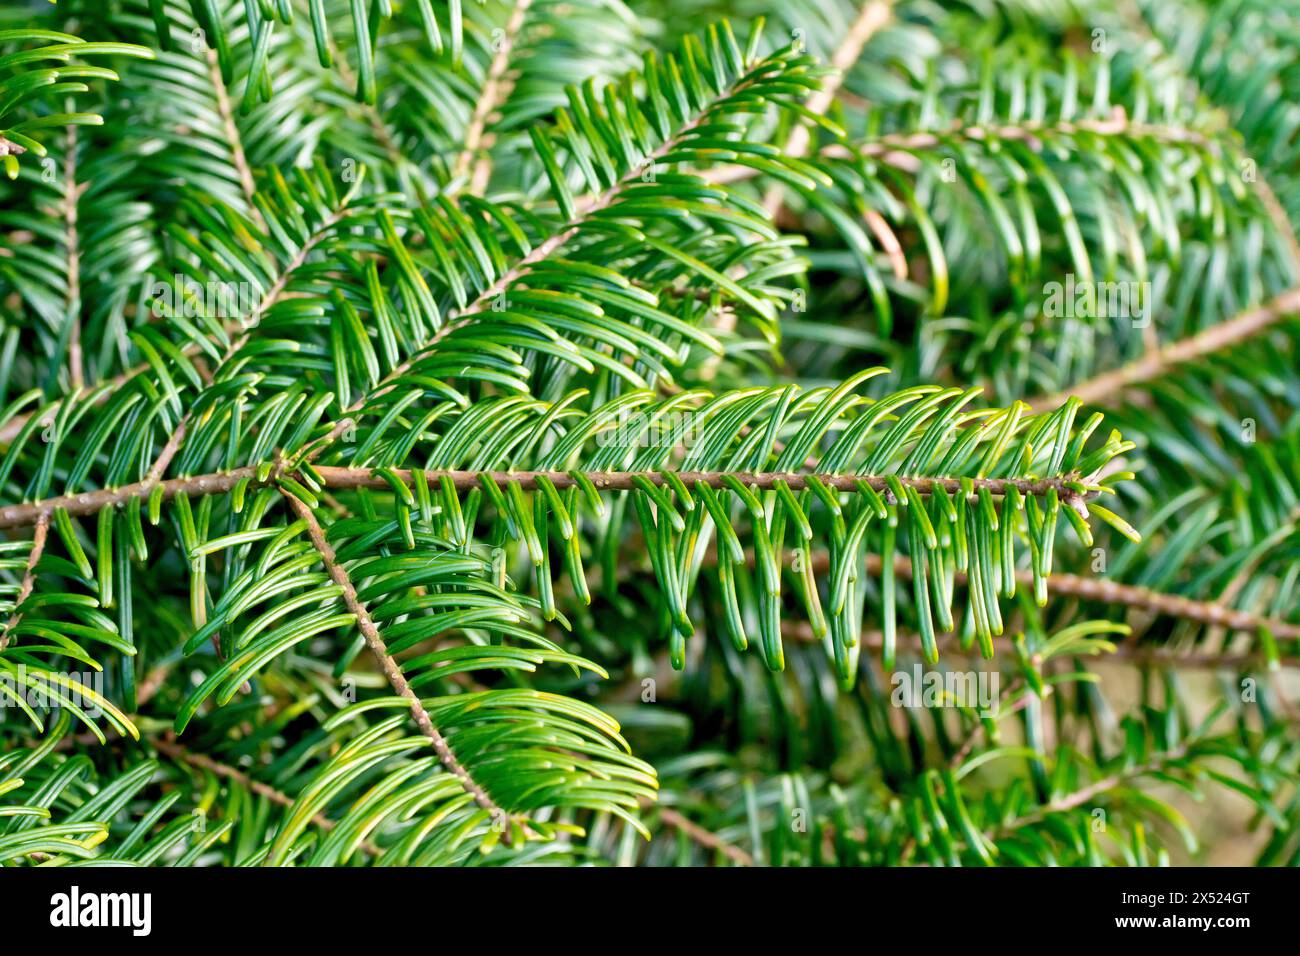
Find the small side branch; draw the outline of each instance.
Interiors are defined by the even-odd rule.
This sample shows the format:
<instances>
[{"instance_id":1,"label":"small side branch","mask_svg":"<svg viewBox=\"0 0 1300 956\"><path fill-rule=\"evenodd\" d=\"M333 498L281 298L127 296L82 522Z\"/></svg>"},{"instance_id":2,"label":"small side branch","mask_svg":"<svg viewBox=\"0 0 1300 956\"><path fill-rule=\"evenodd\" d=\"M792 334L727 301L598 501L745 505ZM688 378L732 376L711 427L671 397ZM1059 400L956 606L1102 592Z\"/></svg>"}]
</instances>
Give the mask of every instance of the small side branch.
<instances>
[{"instance_id":1,"label":"small side branch","mask_svg":"<svg viewBox=\"0 0 1300 956\"><path fill-rule=\"evenodd\" d=\"M724 840L716 834L696 824L679 812L668 807L661 807L658 811L659 820L667 826L678 830L698 845L720 853L740 866L751 867L756 864L752 855ZM650 801L643 801L643 807L652 805Z\"/></svg>"},{"instance_id":2,"label":"small side branch","mask_svg":"<svg viewBox=\"0 0 1300 956\"><path fill-rule=\"evenodd\" d=\"M366 396L349 409L349 413L357 411L367 403L391 390L399 379L434 350L445 337L475 320L473 316L488 310L511 286L529 273L535 266L551 257L577 236L586 222L593 216L613 205L631 185L641 181L642 172L679 148L681 141L711 115L711 109L705 108L667 140L645 157L642 166L635 169L597 195L589 195L577 204L578 216L531 250L464 308L453 314L445 324L413 355L398 365ZM350 416L337 422L323 443L329 445L354 424ZM751 82L742 79L727 94L734 95Z\"/></svg>"},{"instance_id":3,"label":"small side branch","mask_svg":"<svg viewBox=\"0 0 1300 956\"><path fill-rule=\"evenodd\" d=\"M452 179L460 179L472 170L468 188L471 193L481 194L486 187L491 173L492 163L490 151L495 141L495 134L486 129L513 91L515 82L509 66L516 39L524 25L532 0L516 0L489 67L484 84L463 138L463 149L458 155L452 170Z\"/></svg>"},{"instance_id":4,"label":"small side branch","mask_svg":"<svg viewBox=\"0 0 1300 956\"><path fill-rule=\"evenodd\" d=\"M152 740L151 744L156 750L170 758L211 773L215 776L233 781L245 789L265 798L270 802L283 807L292 807L295 803L293 798L271 786L256 780L234 767L215 760L205 755L191 751L180 745L168 740ZM328 832L335 828L336 822L317 812L310 820L313 824ZM363 841L360 845L363 850L373 856L382 855L382 849L369 841Z\"/></svg>"},{"instance_id":5,"label":"small side branch","mask_svg":"<svg viewBox=\"0 0 1300 956\"><path fill-rule=\"evenodd\" d=\"M1048 412L1062 405L1072 396L1089 405L1114 401L1123 390L1158 378L1176 366L1187 363L1230 347L1261 333L1283 320L1300 313L1300 286L1283 292L1268 303L1249 309L1226 321L1210 327L1195 335L1150 352L1135 362L1085 381L1062 392L1032 401L1031 406L1035 413Z\"/></svg>"},{"instance_id":6,"label":"small side branch","mask_svg":"<svg viewBox=\"0 0 1300 956\"><path fill-rule=\"evenodd\" d=\"M891 3L886 0L871 0L864 5L842 41L831 55L830 64L834 71L806 101L806 109L813 115L824 115L833 102L843 83L847 73L858 60L866 44L891 18ZM787 157L800 158L807 154L811 143L811 132L807 121L802 118L794 125L782 151ZM764 206L770 215L775 215L781 203L782 189L775 185L764 198Z\"/></svg>"},{"instance_id":7,"label":"small side branch","mask_svg":"<svg viewBox=\"0 0 1300 956\"><path fill-rule=\"evenodd\" d=\"M1184 758L1188 752L1185 746L1158 755L1148 762L1113 773L1069 794L1057 798L1025 814L986 830L979 836L988 844L1011 835L1021 828L1039 823L1054 813L1066 812L1088 804L1136 778L1147 774L1163 772L1172 764ZM911 858L918 844L915 838L909 838L904 845L899 862L904 865ZM958 845L969 846L965 840L960 840Z\"/></svg>"},{"instance_id":8,"label":"small side branch","mask_svg":"<svg viewBox=\"0 0 1300 956\"><path fill-rule=\"evenodd\" d=\"M249 342L253 331L271 307L279 301L295 273L303 266L314 249L346 215L348 206L344 205L327 217L302 245L248 315L241 320L237 329L227 329L239 333L225 350L214 374L234 357ZM169 436L144 481L151 486L162 478L185 438L192 415L192 409L184 414Z\"/></svg>"},{"instance_id":9,"label":"small side branch","mask_svg":"<svg viewBox=\"0 0 1300 956\"><path fill-rule=\"evenodd\" d=\"M1188 752L1185 746L1160 754L1149 762L1114 773L1067 795L1055 799L1036 810L1016 818L999 827L994 835L1005 835L1022 827L1040 822L1052 813L1065 812L1083 806L1137 777L1152 773L1163 772L1171 764L1183 759Z\"/></svg>"},{"instance_id":10,"label":"small side branch","mask_svg":"<svg viewBox=\"0 0 1300 956\"><path fill-rule=\"evenodd\" d=\"M314 513L304 502L285 492L284 497L295 515L306 524L308 535L330 577L341 589L345 604L355 617L365 642L394 691L408 702L413 719L423 735L428 737L439 760L447 771L454 775L479 806L490 813L494 819L504 818L504 812L472 777L455 755L448 741L434 725L422 702L409 685L399 665L389 652L369 611L361 602L347 572L337 560L336 555Z\"/></svg>"},{"instance_id":11,"label":"small side branch","mask_svg":"<svg viewBox=\"0 0 1300 956\"><path fill-rule=\"evenodd\" d=\"M36 520L33 539L24 575L15 599L15 609L0 634L0 653L4 650L10 639L11 633L21 620L22 615L19 609L32 592L35 581L35 568L43 553L48 537L49 513L42 513Z\"/></svg>"},{"instance_id":12,"label":"small side branch","mask_svg":"<svg viewBox=\"0 0 1300 956\"><path fill-rule=\"evenodd\" d=\"M1217 152L1219 147L1211 132L1183 126L1137 122L1130 119L1122 107L1116 106L1106 118L1050 122L1027 120L1011 123L971 124L957 120L942 129L885 133L848 144L831 142L819 151L819 157L830 159L868 158L908 174L916 174L923 166L915 153L938 151L955 140L969 146L989 146L1005 140L1022 143L1037 154L1043 152L1046 140L1083 134L1112 138L1149 140L1162 144ZM721 165L700 174L713 183L728 184L756 177L761 173L754 167L739 165Z\"/></svg>"},{"instance_id":13,"label":"small side branch","mask_svg":"<svg viewBox=\"0 0 1300 956\"><path fill-rule=\"evenodd\" d=\"M294 273L304 265L311 252L328 237L331 231L350 211L346 204L328 216L306 240L292 259L277 276L274 282L248 315L222 325L225 333L234 337L223 356L222 363L226 362L247 343L252 331L260 322L268 310L279 301ZM121 388L153 367L147 363L141 363L106 381L114 388L105 390L99 402L106 401ZM31 415L17 415L0 425L0 447L15 439L29 420ZM190 341L181 348L182 355L195 356L200 352L200 347ZM162 475L171 456L157 474Z\"/></svg>"},{"instance_id":14,"label":"small side branch","mask_svg":"<svg viewBox=\"0 0 1300 956\"><path fill-rule=\"evenodd\" d=\"M230 148L232 162L248 207L250 217L264 230L265 224L254 201L256 190L254 178L244 150L242 138L235 117L229 93L222 76L216 51L209 47L206 52L210 79L214 90L218 111L222 121L226 144Z\"/></svg>"},{"instance_id":15,"label":"small side branch","mask_svg":"<svg viewBox=\"0 0 1300 956\"><path fill-rule=\"evenodd\" d=\"M858 15L841 42L832 53L829 64L834 71L806 101L806 107L812 114L825 115L842 86L848 72L858 60L867 43L891 18L891 3L884 0L872 0L863 5ZM811 137L807 121L800 121L794 127L785 145L784 152L787 156L798 157L805 155L810 145Z\"/></svg>"},{"instance_id":16,"label":"small side branch","mask_svg":"<svg viewBox=\"0 0 1300 956\"><path fill-rule=\"evenodd\" d=\"M1276 639L1300 639L1300 625L1239 610L1211 601L1196 600L1177 595L1113 581L1064 573L1047 576L1048 593L1055 596L1070 596L1105 604L1117 604L1161 615L1189 620L1234 631L1256 632L1267 627ZM901 577L912 577L912 565L908 558L900 556L895 559L895 572ZM867 570L869 574L880 575L882 565L879 555L867 555ZM1017 584L1029 587L1033 585L1032 571L1017 571ZM813 557L815 569L828 566L828 557L822 552ZM953 576L956 583L963 584L967 580L963 573Z\"/></svg>"},{"instance_id":17,"label":"small side branch","mask_svg":"<svg viewBox=\"0 0 1300 956\"><path fill-rule=\"evenodd\" d=\"M65 306L66 312L65 321L69 323L68 348L69 379L73 390L82 389L85 384L84 365L81 340L81 260L78 229L78 202L84 187L76 183L78 137L76 125L66 127L65 153L63 167L63 191L61 211L65 226L66 284Z\"/></svg>"},{"instance_id":18,"label":"small side branch","mask_svg":"<svg viewBox=\"0 0 1300 956\"><path fill-rule=\"evenodd\" d=\"M1263 653L1242 653L1224 654L1199 652L1183 653L1156 647L1135 646L1126 643L1117 645L1114 652L1090 656L1092 660L1102 664L1113 662L1132 664L1144 664L1188 670L1232 670L1268 665L1268 659ZM809 644L821 644L821 639L814 634L811 625L805 621L784 621L780 627L783 638ZM981 657L978 645L963 649L953 635L940 635L937 640L942 654L973 658ZM880 651L884 645L881 631L869 631L860 638L860 646L865 650ZM919 654L922 647L921 636L917 633L899 633L898 642L907 641ZM1284 656L1277 659L1278 666L1289 668L1300 667L1300 657ZM1002 637L994 637L994 647L1011 650L1010 641Z\"/></svg>"},{"instance_id":19,"label":"small side branch","mask_svg":"<svg viewBox=\"0 0 1300 956\"><path fill-rule=\"evenodd\" d=\"M1158 47L1161 56L1178 65L1182 74L1184 97L1189 103L1195 104L1202 99L1217 105L1215 98L1207 94L1197 77L1185 73L1186 65L1170 48L1164 37L1156 33L1142 7L1131 0L1126 0L1120 7L1120 13L1139 36L1154 43ZM1256 193L1280 239L1286 247L1295 275L1300 279L1300 241L1286 211L1263 176L1257 174L1255 178Z\"/></svg>"}]
</instances>

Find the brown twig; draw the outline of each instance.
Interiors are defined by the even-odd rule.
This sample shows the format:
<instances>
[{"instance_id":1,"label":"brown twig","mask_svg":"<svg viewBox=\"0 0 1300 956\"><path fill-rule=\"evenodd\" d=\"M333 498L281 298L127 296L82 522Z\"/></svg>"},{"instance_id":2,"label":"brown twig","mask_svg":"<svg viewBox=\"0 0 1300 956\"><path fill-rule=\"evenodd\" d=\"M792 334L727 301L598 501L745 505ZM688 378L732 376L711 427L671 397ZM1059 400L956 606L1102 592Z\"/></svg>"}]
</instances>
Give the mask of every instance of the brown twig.
<instances>
[{"instance_id":1,"label":"brown twig","mask_svg":"<svg viewBox=\"0 0 1300 956\"><path fill-rule=\"evenodd\" d=\"M1014 704L1004 705L1007 701L1025 687L1025 679L1018 677L1010 683L1000 696L995 712L996 717L1010 716L1027 707L1036 695L1032 692L1021 695ZM970 731L948 760L948 767L955 770L960 767L974 748L981 735L986 731L984 721L975 721Z\"/></svg>"},{"instance_id":2,"label":"brown twig","mask_svg":"<svg viewBox=\"0 0 1300 956\"><path fill-rule=\"evenodd\" d=\"M1300 240L1284 207L1265 178L1257 175L1254 183L1256 191L1266 213L1287 249L1293 272L1296 276L1300 278Z\"/></svg>"},{"instance_id":3,"label":"brown twig","mask_svg":"<svg viewBox=\"0 0 1300 956\"><path fill-rule=\"evenodd\" d=\"M667 807L659 807L658 812L659 819L666 825L680 831L697 844L720 853L740 866L751 867L755 865L755 858L744 850L724 840L716 834L696 824L674 809ZM642 801L643 806L653 805L648 801Z\"/></svg>"},{"instance_id":4,"label":"brown twig","mask_svg":"<svg viewBox=\"0 0 1300 956\"><path fill-rule=\"evenodd\" d=\"M256 467L246 466L223 472L164 480L153 478L115 488L59 496L0 508L0 528L29 526L42 515L60 508L77 517L151 495L156 485L161 485L164 500L181 493L200 495L227 493L245 479L262 487L273 481L273 476L258 482ZM681 471L674 474L687 485L707 484L715 488L726 488L733 479L758 490L769 490L784 482L793 492L808 488L810 478L817 478L831 490L853 492L862 484L890 498L890 482L881 475L813 475L805 473L756 473L708 471ZM965 483L975 492L986 489L997 497L1013 488L1025 496L1042 496L1054 491L1065 501L1079 501L1086 497L1070 486L1072 478L963 479L944 477L898 477L897 481L925 496L939 488L952 495L962 494ZM548 480L559 490L581 485L572 471L427 471L428 480L448 479L459 492L481 486L485 476L499 483L515 483L525 490L535 490ZM390 483L370 469L318 465L314 469L326 487L334 489L390 489ZM643 480L661 488L668 483L662 472L630 472L596 471L583 474L596 488L611 491L636 489ZM414 479L410 469L393 469L390 473L409 485Z\"/></svg>"},{"instance_id":5,"label":"brown twig","mask_svg":"<svg viewBox=\"0 0 1300 956\"><path fill-rule=\"evenodd\" d=\"M807 99L805 106L811 114L822 115L829 109L842 85L850 68L857 62L866 44L891 18L891 3L886 0L871 0L864 5L842 41L832 53L829 63L833 71ZM811 132L806 118L800 117L794 125L782 151L786 157L800 158L807 154L811 141ZM775 215L781 204L782 188L775 184L764 198L764 205L770 215Z\"/></svg>"},{"instance_id":6,"label":"brown twig","mask_svg":"<svg viewBox=\"0 0 1300 956\"><path fill-rule=\"evenodd\" d=\"M1203 652L1186 653L1159 648L1119 643L1112 652L1092 656L1100 663L1120 662L1172 667L1193 670L1233 669L1268 663L1267 656L1261 652L1230 654ZM821 639L815 635L810 624L805 621L782 621L781 636L802 643L820 643ZM954 635L938 635L937 639L942 653L974 658L982 656L978 646L962 648ZM859 645L874 652L884 648L881 632L872 630L861 636ZM921 647L921 635L914 633L899 633L898 643L905 641L919 651ZM1278 666L1291 668L1300 667L1300 656L1290 655L1277 658ZM1008 638L993 638L995 647L1010 645Z\"/></svg>"},{"instance_id":7,"label":"brown twig","mask_svg":"<svg viewBox=\"0 0 1300 956\"><path fill-rule=\"evenodd\" d=\"M457 155L452 172L452 179L459 179L468 173L472 163L474 168L467 188L473 193L481 194L486 187L491 173L492 161L490 151L497 137L486 128L509 97L515 86L514 76L510 70L510 58L516 38L522 29L532 0L516 0L490 64L485 80L463 139L463 150Z\"/></svg>"},{"instance_id":8,"label":"brown twig","mask_svg":"<svg viewBox=\"0 0 1300 956\"><path fill-rule=\"evenodd\" d=\"M1145 774L1163 771L1171 763L1185 756L1188 749L1184 746L1161 754L1146 763L1118 771L1067 795L1055 799L1035 810L984 831L980 837L991 842L1008 835L1023 827L1040 822L1052 813L1065 812L1084 805L1134 778ZM913 836L905 842L898 861L905 864L918 844ZM958 840L959 844L966 845L964 840Z\"/></svg>"},{"instance_id":9,"label":"brown twig","mask_svg":"<svg viewBox=\"0 0 1300 956\"><path fill-rule=\"evenodd\" d=\"M1071 596L1106 604L1118 604L1167 616L1191 620L1236 631L1256 632L1267 627L1276 639L1300 639L1300 625L1231 608L1214 602L1198 600L1114 581L1065 573L1054 573L1047 576L1047 587L1050 594ZM911 560L899 555L895 560L895 573L901 577L912 578ZM881 574L882 562L878 555L868 555L866 561L867 573L877 575ZM812 556L814 570L828 567L829 557L822 551ZM1033 572L1021 570L1016 573L1018 585L1033 586ZM953 576L956 583L965 584L966 575L959 573Z\"/></svg>"},{"instance_id":10,"label":"brown twig","mask_svg":"<svg viewBox=\"0 0 1300 956\"><path fill-rule=\"evenodd\" d=\"M4 650L10 639L11 633L21 620L22 614L19 610L34 588L35 578L35 568L42 555L47 541L49 524L49 513L41 515L36 521L32 543L23 577L15 599L14 610L0 634L0 653Z\"/></svg>"},{"instance_id":11,"label":"brown twig","mask_svg":"<svg viewBox=\"0 0 1300 956\"><path fill-rule=\"evenodd\" d=\"M948 139L958 139L973 143L986 143L992 140L1021 142L1036 153L1044 148L1043 138L1047 136L1076 136L1082 133L1099 136L1147 138L1166 144L1189 145L1204 149L1217 149L1215 142L1205 131L1175 125L1142 123L1129 120L1123 107L1117 105L1107 118L1049 122L1028 120L1012 124L979 125L955 121L944 130L887 133L859 141L850 147L837 143L829 144L818 152L821 157L845 159L861 156L908 173L916 173L922 166L913 153L940 148ZM722 165L701 174L712 183L728 184L760 176L758 169L740 165Z\"/></svg>"},{"instance_id":12,"label":"brown twig","mask_svg":"<svg viewBox=\"0 0 1300 956\"><path fill-rule=\"evenodd\" d=\"M314 513L304 502L286 492L284 496L294 514L305 523L308 535L330 577L341 589L344 602L355 618L362 636L384 675L397 694L406 700L417 727L429 739L438 758L446 770L458 779L461 785L477 804L492 815L494 820L504 817L504 812L458 760L449 743L436 727L418 695L411 689L398 663L391 655L368 610L360 600L347 572L337 560L336 555Z\"/></svg>"},{"instance_id":13,"label":"brown twig","mask_svg":"<svg viewBox=\"0 0 1300 956\"><path fill-rule=\"evenodd\" d=\"M251 168L246 156L229 94L222 76L216 51L210 47L206 51L210 80L214 90L218 111L223 127L225 143L230 150L232 159L248 208L250 217L264 230L266 226L254 201L256 187Z\"/></svg>"},{"instance_id":14,"label":"brown twig","mask_svg":"<svg viewBox=\"0 0 1300 956\"><path fill-rule=\"evenodd\" d=\"M64 178L61 211L65 226L66 270L66 320L70 326L68 342L68 360L71 386L75 390L83 388L85 383L81 336L80 313L81 309L80 254L78 231L78 202L85 185L79 186L76 181L76 166L77 134L75 125L68 125L66 129L65 150L63 169Z\"/></svg>"},{"instance_id":15,"label":"brown twig","mask_svg":"<svg viewBox=\"0 0 1300 956\"><path fill-rule=\"evenodd\" d=\"M1054 395L1038 398L1030 403L1034 413L1052 411L1073 396L1088 404L1113 403L1122 392L1129 387L1156 379L1175 366L1187 363L1224 349L1257 335L1283 320L1300 313L1300 286L1283 292L1269 302L1246 310L1229 320L1212 326L1192 336L1167 345L1130 364L1094 377Z\"/></svg>"},{"instance_id":16,"label":"brown twig","mask_svg":"<svg viewBox=\"0 0 1300 956\"><path fill-rule=\"evenodd\" d=\"M883 476L863 475L788 473L758 473L715 471L675 471L675 476L688 487L705 483L714 488L727 488L732 478L757 490L771 490L784 483L794 492L810 487L810 479L817 479L830 490L854 492L863 484L882 494L890 501L890 479ZM972 492L987 490L995 496L1001 496L1013 488L1026 496L1044 496L1054 491L1063 498L1076 498L1080 495L1070 485L1074 478L970 478L892 476L905 488L912 488L924 496L938 488L952 495L962 495L967 484ZM485 473L498 483L515 482L527 491L537 487L547 479L559 490L582 485L572 472L500 471L487 472L461 471L430 472L429 478L448 477L456 488L463 491L481 485ZM643 480L659 487L669 486L663 474L658 472L595 471L582 473L599 490L635 490ZM316 470L331 488L391 488L388 482L367 469L318 466ZM393 469L392 473L406 483L415 478L409 470Z\"/></svg>"},{"instance_id":17,"label":"brown twig","mask_svg":"<svg viewBox=\"0 0 1300 956\"><path fill-rule=\"evenodd\" d=\"M1171 763L1180 759L1186 755L1188 749L1184 746L1161 754L1151 761L1112 774L1067 795L1053 800L1036 810L1013 819L994 830L994 836L1011 832L1024 826L1039 822L1051 813L1064 812L1087 804L1094 799L1136 777L1164 770Z\"/></svg>"},{"instance_id":18,"label":"brown twig","mask_svg":"<svg viewBox=\"0 0 1300 956\"><path fill-rule=\"evenodd\" d=\"M273 787L255 779L234 767L202 754L191 751L173 741L156 739L149 742L154 748L172 759L184 762L222 778L232 780L248 791L257 794L282 807L291 807L296 804L293 798ZM309 818L313 824L328 832L335 828L336 822L318 813ZM368 840L360 843L361 848L370 855L379 856L384 850Z\"/></svg>"}]
</instances>

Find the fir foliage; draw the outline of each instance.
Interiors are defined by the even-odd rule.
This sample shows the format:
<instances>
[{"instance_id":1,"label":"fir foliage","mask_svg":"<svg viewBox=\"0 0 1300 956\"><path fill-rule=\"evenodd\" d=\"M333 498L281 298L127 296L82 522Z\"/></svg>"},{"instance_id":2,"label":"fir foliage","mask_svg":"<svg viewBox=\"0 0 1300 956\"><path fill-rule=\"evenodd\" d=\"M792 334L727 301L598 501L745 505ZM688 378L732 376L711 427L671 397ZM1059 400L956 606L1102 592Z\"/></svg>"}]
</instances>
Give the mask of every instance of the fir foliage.
<instances>
[{"instance_id":1,"label":"fir foliage","mask_svg":"<svg viewBox=\"0 0 1300 956\"><path fill-rule=\"evenodd\" d=\"M631 2L617 0L57 0L0 10L0 865L285 865L1149 865L1205 857L1189 800L1248 806L1256 863L1300 864L1294 677L1300 652L1300 159L1300 6L1290 0ZM900 706L899 680L927 672L947 689ZM996 677L991 701L959 692L979 675Z\"/></svg>"}]
</instances>

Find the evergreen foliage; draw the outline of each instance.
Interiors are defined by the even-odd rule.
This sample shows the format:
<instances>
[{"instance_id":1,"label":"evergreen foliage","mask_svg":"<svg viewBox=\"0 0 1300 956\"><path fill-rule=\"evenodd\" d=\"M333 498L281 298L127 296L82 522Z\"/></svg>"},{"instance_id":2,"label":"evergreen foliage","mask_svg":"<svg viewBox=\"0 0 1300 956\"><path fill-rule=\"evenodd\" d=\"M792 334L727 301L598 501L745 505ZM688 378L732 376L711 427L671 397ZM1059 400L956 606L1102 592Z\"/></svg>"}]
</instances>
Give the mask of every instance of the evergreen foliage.
<instances>
[{"instance_id":1,"label":"evergreen foliage","mask_svg":"<svg viewBox=\"0 0 1300 956\"><path fill-rule=\"evenodd\" d=\"M1291 0L892 0L57 0L0 10L0 865L286 865L1148 865L1206 856L1184 808L1195 798L1248 807L1255 863L1300 864L1294 671L1300 660L1300 160L1300 5Z\"/></svg>"}]
</instances>

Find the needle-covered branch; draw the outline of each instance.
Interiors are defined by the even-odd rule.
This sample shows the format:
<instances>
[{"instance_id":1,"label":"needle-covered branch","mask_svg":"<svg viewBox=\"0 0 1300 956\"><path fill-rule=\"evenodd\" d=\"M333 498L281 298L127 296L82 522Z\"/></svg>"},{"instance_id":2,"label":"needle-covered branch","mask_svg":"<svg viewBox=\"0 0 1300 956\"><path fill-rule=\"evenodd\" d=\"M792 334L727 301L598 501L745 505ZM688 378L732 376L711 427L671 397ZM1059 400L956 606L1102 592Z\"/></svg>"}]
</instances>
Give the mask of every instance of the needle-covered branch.
<instances>
[{"instance_id":1,"label":"needle-covered branch","mask_svg":"<svg viewBox=\"0 0 1300 956\"><path fill-rule=\"evenodd\" d=\"M381 671L396 693L408 703L413 718L421 733L429 739L441 763L457 779L478 805L491 814L503 813L484 789L472 777L456 757L446 739L434 725L428 712L411 688L398 663L391 655L369 611L360 601L347 572L339 562L311 508L292 495L285 495L291 509L305 525L308 535L330 577L339 588L343 601L356 620L357 626Z\"/></svg>"}]
</instances>

